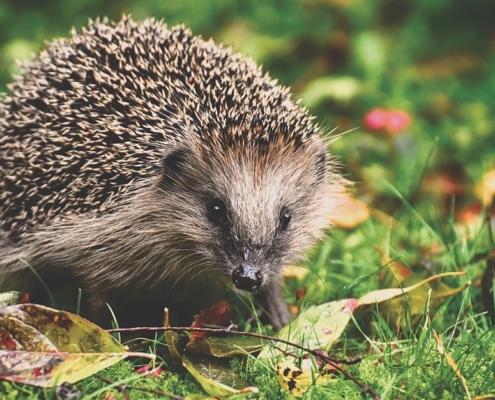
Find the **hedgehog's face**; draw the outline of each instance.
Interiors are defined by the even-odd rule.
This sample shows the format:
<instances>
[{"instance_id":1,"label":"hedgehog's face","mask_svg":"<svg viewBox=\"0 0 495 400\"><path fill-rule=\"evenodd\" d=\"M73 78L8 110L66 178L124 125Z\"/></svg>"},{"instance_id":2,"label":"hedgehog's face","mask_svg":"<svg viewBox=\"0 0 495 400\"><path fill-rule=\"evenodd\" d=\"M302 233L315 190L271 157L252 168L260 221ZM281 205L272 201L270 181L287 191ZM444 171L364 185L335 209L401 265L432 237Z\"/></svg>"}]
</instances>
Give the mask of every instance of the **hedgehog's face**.
<instances>
[{"instance_id":1,"label":"hedgehog's face","mask_svg":"<svg viewBox=\"0 0 495 400\"><path fill-rule=\"evenodd\" d=\"M191 248L205 260L204 270L221 270L240 290L257 291L278 280L281 267L295 260L322 235L323 230L330 225L330 214L341 191L341 182L334 179L328 164L326 147L320 139L316 137L296 150L286 147L274 148L264 154L252 146L225 150L217 153L205 152L204 148L174 152L165 161L165 180L172 178L168 188L176 194L180 193L183 202L177 211L177 224L182 226Z\"/></svg>"}]
</instances>

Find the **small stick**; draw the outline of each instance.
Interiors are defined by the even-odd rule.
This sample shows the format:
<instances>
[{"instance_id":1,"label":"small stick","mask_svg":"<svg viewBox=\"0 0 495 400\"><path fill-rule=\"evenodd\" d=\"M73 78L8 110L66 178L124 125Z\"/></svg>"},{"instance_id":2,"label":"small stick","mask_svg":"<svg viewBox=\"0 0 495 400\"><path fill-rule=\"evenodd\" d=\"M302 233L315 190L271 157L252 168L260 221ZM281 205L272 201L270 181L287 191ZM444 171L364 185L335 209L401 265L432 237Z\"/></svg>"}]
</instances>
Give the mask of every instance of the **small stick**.
<instances>
[{"instance_id":1,"label":"small stick","mask_svg":"<svg viewBox=\"0 0 495 400\"><path fill-rule=\"evenodd\" d=\"M330 364L337 370L341 372L344 376L356 383L361 389L363 396L369 394L374 400L380 400L380 395L375 391L353 376L341 368L338 364L352 365L361 361L362 357L359 356L348 359L339 359L325 355L319 350L313 350L292 342L272 336L250 332L241 332L232 330L236 326L232 325L226 328L209 328L173 327L143 327L125 328L111 329L107 330L109 333L120 332L153 331L153 332L160 331L193 332L211 333L237 335L254 337L280 343L286 344L301 350L321 359Z\"/></svg>"}]
</instances>

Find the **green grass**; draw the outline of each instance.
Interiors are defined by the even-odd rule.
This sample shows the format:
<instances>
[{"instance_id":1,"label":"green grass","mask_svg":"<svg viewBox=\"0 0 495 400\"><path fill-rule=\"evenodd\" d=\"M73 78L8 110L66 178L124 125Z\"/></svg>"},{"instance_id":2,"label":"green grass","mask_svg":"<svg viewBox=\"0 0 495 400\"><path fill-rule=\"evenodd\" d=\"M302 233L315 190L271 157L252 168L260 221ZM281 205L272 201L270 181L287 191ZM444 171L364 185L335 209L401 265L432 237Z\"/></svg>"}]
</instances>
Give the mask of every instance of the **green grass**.
<instances>
[{"instance_id":1,"label":"green grass","mask_svg":"<svg viewBox=\"0 0 495 400\"><path fill-rule=\"evenodd\" d=\"M332 354L339 357L366 356L361 363L349 367L347 371L379 393L383 399L452 399L467 398L465 390L455 372L438 349L438 344L432 332L433 328L443 339L444 351L452 355L465 379L471 396L495 395L495 330L480 304L480 288L476 284L450 298L436 309L428 302L420 318L403 318L397 326L390 320L388 311L372 306L364 312L356 313L352 326L348 328ZM448 283L453 287L460 286L462 281L477 282L484 268L484 262L458 264L463 260L470 260L472 255L485 251L490 246L484 225L467 238L449 233L451 227L446 220L445 231L434 231L421 216L426 203L415 209L409 207L398 211L400 225L393 228L371 219L352 231L335 230L332 235L313 251L306 264L310 271L303 281L290 280L286 286L287 293L294 293L297 288L308 286L308 292L300 307L348 297L355 297L381 287L377 275L383 262L372 244L389 249L397 260L409 264L412 270L422 272L417 248L441 239L448 252L427 260L438 261L438 271L451 270L457 267L468 272L468 277L451 279ZM169 371L158 378L144 377L135 373L136 365L125 360L101 373L113 382L156 389L180 395L203 392L199 385L187 374L181 371L168 360ZM274 370L253 358L234 362L233 368L259 389L263 399L289 398L279 385ZM304 396L308 399L361 398L360 388L348 380L334 376L327 386L312 387ZM1 381L0 388L1 397L7 399L54 398L51 390L38 390ZM110 389L108 384L94 376L74 385L89 399L96 398ZM135 390L127 390L132 399L150 399L157 395ZM163 345L150 343L150 348L163 352ZM116 398L124 398L118 392L114 391Z\"/></svg>"},{"instance_id":2,"label":"green grass","mask_svg":"<svg viewBox=\"0 0 495 400\"><path fill-rule=\"evenodd\" d=\"M492 0L463 1L395 0L306 1L298 0L253 2L248 0L170 1L139 0L97 2L88 0L28 2L22 8L12 1L0 0L0 89L4 91L12 73L18 73L14 58L24 59L42 47L43 40L66 35L72 26L81 27L90 16L107 15L117 20L123 12L131 12L139 19L150 15L166 19L170 25L183 21L197 33L231 45L253 58L283 84L292 85L296 98L301 98L327 130L337 127L337 133L355 129L330 145L343 164L342 171L355 185L355 195L371 207L371 218L352 230L335 229L309 253L305 265L309 272L303 280L287 280L285 287L287 299L294 305L296 291L307 286L307 294L297 305L301 309L314 304L361 295L384 286L379 273L388 267L375 246L420 277L448 271L467 271L465 277L443 279L452 289L471 281L471 286L438 305L428 302L426 292L420 313L409 314L418 308L417 300L403 305L403 317L396 319L397 306L368 308L355 314L355 319L333 351L335 356L365 355L363 362L349 367L347 371L388 399L451 399L468 398L459 378L440 351L432 330L441 334L445 350L455 359L472 397L495 394L495 328L483 305L480 283L494 244L483 218L489 203L484 204L477 221L467 224L460 219L463 208L481 202L480 185L486 172L495 169L495 58L493 54L493 16L495 12ZM113 382L158 389L180 395L203 392L190 376L166 359L167 372L157 379L134 374L136 366L127 360L101 373ZM232 367L260 390L262 400L288 398L271 369L252 358L244 362L236 361ZM394 135L367 130L362 118L373 108L406 110L412 120L412 126ZM353 383L336 375L327 386L312 387L306 394L307 399L361 399L360 389ZM0 399L27 399L54 398L53 390L41 390L0 380ZM94 376L75 385L88 398L95 398L109 385ZM156 398L148 393L128 390L131 399ZM164 353L164 347L150 342L150 347ZM453 192L443 184L447 181L458 186Z\"/></svg>"}]
</instances>

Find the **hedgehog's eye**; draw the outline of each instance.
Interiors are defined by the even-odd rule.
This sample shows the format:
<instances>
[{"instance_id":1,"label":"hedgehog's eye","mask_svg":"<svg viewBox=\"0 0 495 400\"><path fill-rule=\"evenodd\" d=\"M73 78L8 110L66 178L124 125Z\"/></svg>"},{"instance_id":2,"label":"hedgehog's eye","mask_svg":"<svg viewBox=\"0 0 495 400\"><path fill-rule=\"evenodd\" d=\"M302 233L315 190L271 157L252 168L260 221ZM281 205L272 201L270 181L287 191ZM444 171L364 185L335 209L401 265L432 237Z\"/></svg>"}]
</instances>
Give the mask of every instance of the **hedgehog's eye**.
<instances>
[{"instance_id":1,"label":"hedgehog's eye","mask_svg":"<svg viewBox=\"0 0 495 400\"><path fill-rule=\"evenodd\" d=\"M209 220L216 225L220 225L225 222L227 216L226 213L226 207L224 202L218 198L213 198L207 205L207 212Z\"/></svg>"},{"instance_id":2,"label":"hedgehog's eye","mask_svg":"<svg viewBox=\"0 0 495 400\"><path fill-rule=\"evenodd\" d=\"M291 220L291 216L289 211L287 207L283 207L280 214L280 229L282 230L286 230Z\"/></svg>"}]
</instances>

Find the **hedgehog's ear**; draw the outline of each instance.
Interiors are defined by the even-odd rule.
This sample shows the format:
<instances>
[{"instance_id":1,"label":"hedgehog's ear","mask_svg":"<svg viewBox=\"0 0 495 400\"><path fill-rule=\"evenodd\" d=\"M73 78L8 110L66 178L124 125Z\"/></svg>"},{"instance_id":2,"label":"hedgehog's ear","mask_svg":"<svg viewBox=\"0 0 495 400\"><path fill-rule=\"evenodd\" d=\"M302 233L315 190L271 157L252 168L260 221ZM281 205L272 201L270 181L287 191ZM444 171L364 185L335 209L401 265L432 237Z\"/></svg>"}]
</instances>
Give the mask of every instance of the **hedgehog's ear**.
<instances>
[{"instance_id":1,"label":"hedgehog's ear","mask_svg":"<svg viewBox=\"0 0 495 400\"><path fill-rule=\"evenodd\" d=\"M166 184L171 185L178 180L182 172L183 172L186 161L186 155L184 150L174 150L166 156L163 162L163 182Z\"/></svg>"}]
</instances>

